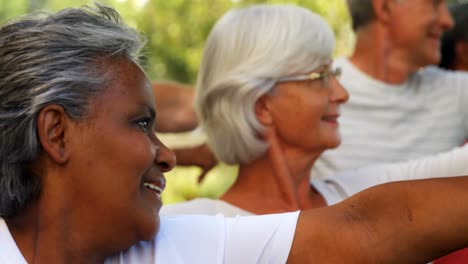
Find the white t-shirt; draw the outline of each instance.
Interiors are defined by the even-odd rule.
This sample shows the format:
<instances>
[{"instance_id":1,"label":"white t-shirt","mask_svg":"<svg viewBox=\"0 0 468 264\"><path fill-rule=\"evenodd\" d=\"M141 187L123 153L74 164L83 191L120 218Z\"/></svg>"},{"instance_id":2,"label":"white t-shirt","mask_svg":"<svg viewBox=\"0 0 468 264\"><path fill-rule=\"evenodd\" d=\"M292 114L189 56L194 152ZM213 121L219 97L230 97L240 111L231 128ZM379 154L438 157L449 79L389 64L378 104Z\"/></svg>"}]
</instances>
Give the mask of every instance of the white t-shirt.
<instances>
[{"instance_id":1,"label":"white t-shirt","mask_svg":"<svg viewBox=\"0 0 468 264\"><path fill-rule=\"evenodd\" d=\"M167 215L190 214L194 214L213 215L222 214L227 217L243 216L254 215L253 213L247 211L221 200L217 200L206 198L197 198L192 200L184 202L174 204L164 205L160 211L160 215Z\"/></svg>"},{"instance_id":2,"label":"white t-shirt","mask_svg":"<svg viewBox=\"0 0 468 264\"><path fill-rule=\"evenodd\" d=\"M405 162L372 166L346 171L334 176L311 179L311 183L324 198L328 206L338 203L359 192L371 187L381 184L398 181L425 179L431 178L461 176L468 175L468 144L467 146L456 148L448 152L442 153ZM203 198L199 198L192 201L165 206L160 210L168 215L186 214L190 214L194 213L199 214L213 215L226 213L244 215L241 209L222 201L220 202L230 206L219 206L220 201ZM191 204L196 205L194 209L190 207ZM232 207L238 209L233 211Z\"/></svg>"},{"instance_id":3,"label":"white t-shirt","mask_svg":"<svg viewBox=\"0 0 468 264\"><path fill-rule=\"evenodd\" d=\"M0 264L28 264L19 250L3 218L0 218Z\"/></svg>"},{"instance_id":4,"label":"white t-shirt","mask_svg":"<svg viewBox=\"0 0 468 264\"><path fill-rule=\"evenodd\" d=\"M227 264L248 263L264 263L281 264L286 263L294 235L299 212L281 214L227 218L221 215L213 216L189 215L185 216L161 217L161 224L160 231L155 239L149 242L140 242L129 249L116 255L109 257L104 264L122 264L127 263L144 264L148 263L167 264L211 264L223 263ZM0 217L0 263L27 263L18 249L3 219Z\"/></svg>"},{"instance_id":5,"label":"white t-shirt","mask_svg":"<svg viewBox=\"0 0 468 264\"><path fill-rule=\"evenodd\" d=\"M325 151L317 161L312 171L312 178L335 175L343 171L371 165L404 161L447 151L462 144L468 137L468 74L460 72L451 72L432 67L427 67L412 75L406 82L399 85L391 85L372 78L359 70L345 58L335 60L334 66L342 67L342 76L340 81L350 94L349 101L340 106L341 113L339 121L342 144L338 148Z\"/></svg>"}]
</instances>

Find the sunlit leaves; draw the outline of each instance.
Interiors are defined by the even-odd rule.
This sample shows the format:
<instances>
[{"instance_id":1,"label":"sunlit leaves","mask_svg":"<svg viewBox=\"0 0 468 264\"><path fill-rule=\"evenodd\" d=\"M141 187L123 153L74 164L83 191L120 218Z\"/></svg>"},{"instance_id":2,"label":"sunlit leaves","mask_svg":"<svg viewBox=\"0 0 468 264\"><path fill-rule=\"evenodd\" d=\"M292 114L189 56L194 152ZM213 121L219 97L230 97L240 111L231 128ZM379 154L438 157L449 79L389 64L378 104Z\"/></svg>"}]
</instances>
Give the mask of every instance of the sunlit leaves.
<instances>
[{"instance_id":1,"label":"sunlit leaves","mask_svg":"<svg viewBox=\"0 0 468 264\"><path fill-rule=\"evenodd\" d=\"M112 6L119 11L127 23L136 28L147 36L148 43L144 51L144 66L150 77L155 80L172 80L191 84L195 82L196 75L206 37L217 19L229 9L235 7L261 3L286 3L304 6L324 16L332 27L338 39L336 53L341 55L349 53L352 43L352 38L347 11L343 0L209 0L99 0L100 3ZM74 7L93 4L94 0L0 0L0 21L34 10L43 10L56 11L66 7Z\"/></svg>"}]
</instances>

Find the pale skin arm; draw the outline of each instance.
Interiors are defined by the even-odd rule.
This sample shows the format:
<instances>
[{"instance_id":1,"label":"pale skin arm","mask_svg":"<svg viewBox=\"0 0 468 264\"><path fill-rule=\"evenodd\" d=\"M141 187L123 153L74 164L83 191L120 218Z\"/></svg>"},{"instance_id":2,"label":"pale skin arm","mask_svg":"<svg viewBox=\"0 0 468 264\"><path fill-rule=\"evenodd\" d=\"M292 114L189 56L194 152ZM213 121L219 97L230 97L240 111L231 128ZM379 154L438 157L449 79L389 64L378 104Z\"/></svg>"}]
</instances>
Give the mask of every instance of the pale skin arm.
<instances>
[{"instance_id":1,"label":"pale skin arm","mask_svg":"<svg viewBox=\"0 0 468 264\"><path fill-rule=\"evenodd\" d=\"M355 195L341 203L334 206L306 211L300 214L291 251L287 263L426 263L448 253L468 246L468 177L462 177L388 183L371 188Z\"/></svg>"}]
</instances>

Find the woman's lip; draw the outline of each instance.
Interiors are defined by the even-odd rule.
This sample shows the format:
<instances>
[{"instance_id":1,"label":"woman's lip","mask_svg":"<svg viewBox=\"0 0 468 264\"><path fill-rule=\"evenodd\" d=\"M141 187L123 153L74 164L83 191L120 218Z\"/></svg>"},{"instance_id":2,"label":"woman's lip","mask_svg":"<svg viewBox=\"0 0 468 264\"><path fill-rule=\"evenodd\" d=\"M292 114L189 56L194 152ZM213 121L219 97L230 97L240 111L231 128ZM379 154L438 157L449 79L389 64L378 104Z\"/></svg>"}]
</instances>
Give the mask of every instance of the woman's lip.
<instances>
[{"instance_id":1,"label":"woman's lip","mask_svg":"<svg viewBox=\"0 0 468 264\"><path fill-rule=\"evenodd\" d=\"M340 115L328 115L324 117L323 116L322 121L330 125L334 126L338 126L339 124L338 120L339 116Z\"/></svg>"},{"instance_id":2,"label":"woman's lip","mask_svg":"<svg viewBox=\"0 0 468 264\"><path fill-rule=\"evenodd\" d=\"M442 34L440 33L429 33L428 36L430 40L431 38L431 40L440 42L442 37Z\"/></svg>"},{"instance_id":3,"label":"woman's lip","mask_svg":"<svg viewBox=\"0 0 468 264\"><path fill-rule=\"evenodd\" d=\"M322 120L327 121L337 121L339 117L339 115L338 114L334 115L336 114L332 115L327 115L323 117L322 116Z\"/></svg>"},{"instance_id":4,"label":"woman's lip","mask_svg":"<svg viewBox=\"0 0 468 264\"><path fill-rule=\"evenodd\" d=\"M158 192L159 196L163 192L166 186L166 181L163 175L160 176L150 176L145 178L143 183L146 189L147 188L148 188L156 192Z\"/></svg>"},{"instance_id":5,"label":"woman's lip","mask_svg":"<svg viewBox=\"0 0 468 264\"><path fill-rule=\"evenodd\" d=\"M154 192L159 199L160 199L163 191L164 190L160 188L154 184L153 184L146 182L144 183L144 187L148 189L149 191Z\"/></svg>"}]
</instances>

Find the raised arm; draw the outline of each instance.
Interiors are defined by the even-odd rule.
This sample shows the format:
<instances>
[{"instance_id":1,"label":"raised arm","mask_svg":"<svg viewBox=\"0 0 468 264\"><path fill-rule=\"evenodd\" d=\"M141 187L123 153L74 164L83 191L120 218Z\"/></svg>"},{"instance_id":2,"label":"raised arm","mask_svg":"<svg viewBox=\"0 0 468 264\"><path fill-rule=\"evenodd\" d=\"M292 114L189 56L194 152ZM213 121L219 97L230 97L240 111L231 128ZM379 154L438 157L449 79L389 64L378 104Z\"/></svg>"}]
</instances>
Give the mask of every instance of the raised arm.
<instances>
[{"instance_id":1,"label":"raised arm","mask_svg":"<svg viewBox=\"0 0 468 264\"><path fill-rule=\"evenodd\" d=\"M448 253L468 246L468 178L463 177L389 183L371 188L355 195L345 201L334 206L302 212L299 218L293 243L289 258L287 263L425 263Z\"/></svg>"},{"instance_id":2,"label":"raised arm","mask_svg":"<svg viewBox=\"0 0 468 264\"><path fill-rule=\"evenodd\" d=\"M424 157L417 159L403 162L370 166L344 172L334 176L330 176L330 180L338 183L345 193L350 196L368 188L381 184L398 181L416 180L433 178L450 177L468 175L468 166L466 166L468 158L468 144L462 147L458 147L446 152ZM312 179L312 182L321 181Z\"/></svg>"},{"instance_id":3,"label":"raised arm","mask_svg":"<svg viewBox=\"0 0 468 264\"><path fill-rule=\"evenodd\" d=\"M154 83L152 86L156 104L158 109L157 124L158 124L157 128L158 132L173 133L188 131L195 129L198 124L196 114L192 104L194 93L193 89L185 85L174 83Z\"/></svg>"}]
</instances>

